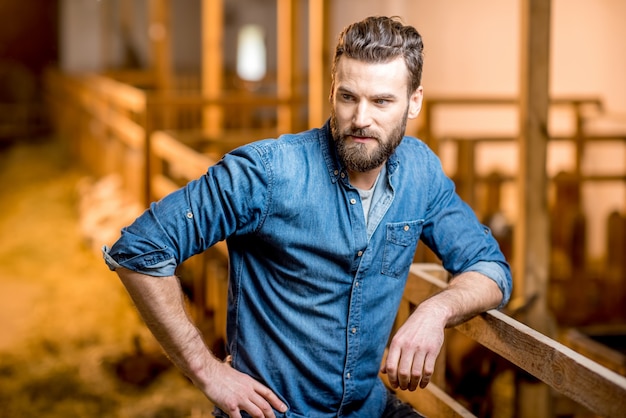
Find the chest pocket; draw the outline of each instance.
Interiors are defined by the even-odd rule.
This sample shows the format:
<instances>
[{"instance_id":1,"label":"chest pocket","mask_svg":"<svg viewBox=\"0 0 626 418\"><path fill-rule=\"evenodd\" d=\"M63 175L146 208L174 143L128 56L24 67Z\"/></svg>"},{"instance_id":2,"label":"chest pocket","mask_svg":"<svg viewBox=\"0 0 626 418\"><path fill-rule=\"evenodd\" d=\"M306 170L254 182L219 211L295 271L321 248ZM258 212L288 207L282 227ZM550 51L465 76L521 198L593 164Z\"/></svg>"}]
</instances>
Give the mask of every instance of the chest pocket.
<instances>
[{"instance_id":1,"label":"chest pocket","mask_svg":"<svg viewBox=\"0 0 626 418\"><path fill-rule=\"evenodd\" d=\"M384 244L381 274L397 278L406 274L413 260L418 241L422 230L423 220L411 221L393 223L386 224L386 238Z\"/></svg>"}]
</instances>

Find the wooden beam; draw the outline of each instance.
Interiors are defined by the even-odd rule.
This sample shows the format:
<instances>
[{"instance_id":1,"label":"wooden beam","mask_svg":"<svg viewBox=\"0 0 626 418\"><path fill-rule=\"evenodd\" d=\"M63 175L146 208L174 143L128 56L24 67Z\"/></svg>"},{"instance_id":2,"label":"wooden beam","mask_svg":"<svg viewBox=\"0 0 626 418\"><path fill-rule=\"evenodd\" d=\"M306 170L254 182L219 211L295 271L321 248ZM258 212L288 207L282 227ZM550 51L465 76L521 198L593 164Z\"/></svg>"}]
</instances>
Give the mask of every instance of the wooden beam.
<instances>
[{"instance_id":1,"label":"wooden beam","mask_svg":"<svg viewBox=\"0 0 626 418\"><path fill-rule=\"evenodd\" d=\"M322 125L328 117L329 113L329 104L328 99L330 91L330 61L328 47L328 35L329 7L328 0L309 0L309 55L308 60L309 64L308 83L308 128L318 127Z\"/></svg>"},{"instance_id":2,"label":"wooden beam","mask_svg":"<svg viewBox=\"0 0 626 418\"><path fill-rule=\"evenodd\" d=\"M187 181L194 179L205 173L208 168L217 162L209 157L198 152L185 145L168 133L160 131L152 132L151 143L151 150L154 156L168 161L171 165L175 165L177 170L177 174Z\"/></svg>"},{"instance_id":3,"label":"wooden beam","mask_svg":"<svg viewBox=\"0 0 626 418\"><path fill-rule=\"evenodd\" d=\"M171 47L171 26L170 21L171 9L169 0L150 0L149 7L149 14L150 18L149 27L149 36L152 46L152 68L155 74L156 86L157 90L169 90L172 86L172 70Z\"/></svg>"},{"instance_id":4,"label":"wooden beam","mask_svg":"<svg viewBox=\"0 0 626 418\"><path fill-rule=\"evenodd\" d=\"M300 46L298 28L297 22L300 2L296 0L277 0L276 4L277 8L277 93L279 98L287 99L291 99L297 94L298 66L299 59L298 52ZM298 107L294 106L279 106L277 128L279 133L284 133L291 132L293 128Z\"/></svg>"},{"instance_id":5,"label":"wooden beam","mask_svg":"<svg viewBox=\"0 0 626 418\"><path fill-rule=\"evenodd\" d=\"M491 310L455 327L456 329L547 384L559 392L603 417L622 417L626 407L626 377L621 376L558 342L496 310ZM405 291L404 298L416 306L430 296L446 288L448 284L438 276L443 271L443 267L423 264L414 264L411 268Z\"/></svg>"},{"instance_id":6,"label":"wooden beam","mask_svg":"<svg viewBox=\"0 0 626 418\"><path fill-rule=\"evenodd\" d=\"M447 418L475 418L477 417L473 414L457 401L449 395L436 384L432 381L425 389L418 389L414 391L402 390L393 390L389 382L387 374L379 373L379 377L387 387L394 391L399 399L415 407L418 412L430 417ZM387 357L386 352L382 359Z\"/></svg>"},{"instance_id":7,"label":"wooden beam","mask_svg":"<svg viewBox=\"0 0 626 418\"><path fill-rule=\"evenodd\" d=\"M206 97L215 97L220 95L223 89L223 51L224 9L224 0L202 0L202 94ZM220 106L207 106L203 113L203 130L206 134L213 135L219 135L223 128L223 112Z\"/></svg>"},{"instance_id":8,"label":"wooden beam","mask_svg":"<svg viewBox=\"0 0 626 418\"><path fill-rule=\"evenodd\" d=\"M551 0L521 0L521 56L519 104L520 125L519 134L519 174L518 178L519 200L519 218L516 226L513 258L516 289L515 294L528 301L534 300L522 319L525 324L548 336L554 335L554 327L547 305L547 287L550 255L548 214L546 162L548 135L550 33ZM517 384L517 416L524 418L540 418L553 416L550 387L522 379Z\"/></svg>"},{"instance_id":9,"label":"wooden beam","mask_svg":"<svg viewBox=\"0 0 626 418\"><path fill-rule=\"evenodd\" d=\"M102 66L106 70L110 69L112 65L113 59L112 45L111 38L116 32L114 28L114 16L119 5L115 5L110 2L97 2L100 14L100 30L99 35L101 48L100 49L100 57Z\"/></svg>"}]
</instances>

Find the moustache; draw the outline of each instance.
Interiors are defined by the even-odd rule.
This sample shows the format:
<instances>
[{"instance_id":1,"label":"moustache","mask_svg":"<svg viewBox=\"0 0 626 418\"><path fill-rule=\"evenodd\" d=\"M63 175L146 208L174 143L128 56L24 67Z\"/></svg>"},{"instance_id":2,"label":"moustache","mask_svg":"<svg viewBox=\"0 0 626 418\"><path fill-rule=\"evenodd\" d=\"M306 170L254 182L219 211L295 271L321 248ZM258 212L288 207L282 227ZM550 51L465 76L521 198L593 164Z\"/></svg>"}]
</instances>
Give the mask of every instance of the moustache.
<instances>
[{"instance_id":1,"label":"moustache","mask_svg":"<svg viewBox=\"0 0 626 418\"><path fill-rule=\"evenodd\" d=\"M344 137L348 136L363 137L372 138L379 142L380 142L378 135L374 132L370 130L362 128L358 128L360 129L349 129L345 131L344 131L343 135Z\"/></svg>"}]
</instances>

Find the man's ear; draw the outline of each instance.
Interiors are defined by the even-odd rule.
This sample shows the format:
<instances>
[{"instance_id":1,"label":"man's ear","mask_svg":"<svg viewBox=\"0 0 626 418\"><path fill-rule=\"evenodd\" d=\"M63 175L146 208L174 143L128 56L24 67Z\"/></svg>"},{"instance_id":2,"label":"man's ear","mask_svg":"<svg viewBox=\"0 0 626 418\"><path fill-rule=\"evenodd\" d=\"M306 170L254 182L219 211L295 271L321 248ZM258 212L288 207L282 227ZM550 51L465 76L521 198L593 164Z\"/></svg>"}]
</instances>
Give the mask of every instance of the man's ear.
<instances>
[{"instance_id":1,"label":"man's ear","mask_svg":"<svg viewBox=\"0 0 626 418\"><path fill-rule=\"evenodd\" d=\"M409 99L409 107L407 117L410 119L414 119L418 116L420 112L422 107L423 95L423 87L419 86L412 94Z\"/></svg>"}]
</instances>

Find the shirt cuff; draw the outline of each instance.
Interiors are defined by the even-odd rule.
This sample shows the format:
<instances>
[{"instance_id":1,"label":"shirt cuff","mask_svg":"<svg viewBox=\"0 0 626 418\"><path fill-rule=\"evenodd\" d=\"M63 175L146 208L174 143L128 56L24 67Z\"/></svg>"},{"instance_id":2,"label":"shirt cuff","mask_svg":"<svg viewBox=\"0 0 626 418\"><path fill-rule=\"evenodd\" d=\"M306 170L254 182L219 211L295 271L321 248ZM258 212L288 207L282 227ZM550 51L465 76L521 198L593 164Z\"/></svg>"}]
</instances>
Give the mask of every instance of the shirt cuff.
<instances>
[{"instance_id":1,"label":"shirt cuff","mask_svg":"<svg viewBox=\"0 0 626 418\"><path fill-rule=\"evenodd\" d=\"M122 267L117 261L110 256L109 251L110 253L110 248L106 245L102 247L102 252L104 260L108 267L111 271L115 271L118 268Z\"/></svg>"},{"instance_id":2,"label":"shirt cuff","mask_svg":"<svg viewBox=\"0 0 626 418\"><path fill-rule=\"evenodd\" d=\"M158 277L166 277L175 275L177 265L176 261L168 252L161 250L157 250L129 258L116 259L116 251L104 245L102 249L104 259L110 270L114 271L118 268L125 268L132 271L146 275Z\"/></svg>"},{"instance_id":3,"label":"shirt cuff","mask_svg":"<svg viewBox=\"0 0 626 418\"><path fill-rule=\"evenodd\" d=\"M495 262L485 261L480 261L470 267L465 271L474 271L482 274L493 280L498 285L503 295L502 303L496 308L501 310L509 301L512 291L512 282L509 275L507 275L504 268L499 264Z\"/></svg>"}]
</instances>

